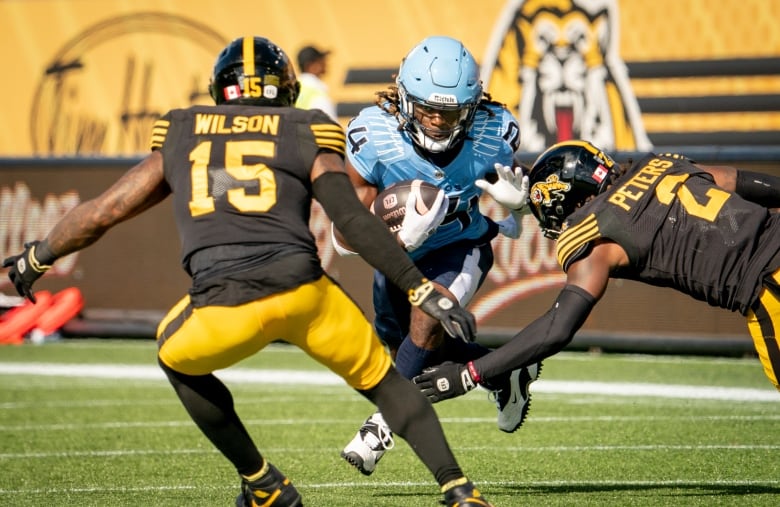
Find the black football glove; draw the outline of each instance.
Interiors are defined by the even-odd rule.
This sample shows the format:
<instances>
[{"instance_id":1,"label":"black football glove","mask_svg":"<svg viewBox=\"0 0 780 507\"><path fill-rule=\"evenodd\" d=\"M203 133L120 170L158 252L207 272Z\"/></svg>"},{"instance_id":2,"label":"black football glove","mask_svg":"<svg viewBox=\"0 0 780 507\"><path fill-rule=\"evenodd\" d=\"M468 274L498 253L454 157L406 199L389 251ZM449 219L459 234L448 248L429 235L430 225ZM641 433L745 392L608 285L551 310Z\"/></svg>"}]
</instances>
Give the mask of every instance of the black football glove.
<instances>
[{"instance_id":1,"label":"black football glove","mask_svg":"<svg viewBox=\"0 0 780 507\"><path fill-rule=\"evenodd\" d=\"M430 280L423 279L423 283L417 287L409 291L409 300L412 305L420 308L426 313L440 321L446 332L451 336L460 338L467 343L474 341L476 333L476 321L473 315L458 304L437 291Z\"/></svg>"},{"instance_id":2,"label":"black football glove","mask_svg":"<svg viewBox=\"0 0 780 507\"><path fill-rule=\"evenodd\" d=\"M20 296L26 297L35 304L36 299L32 291L32 286L35 281L51 268L51 265L45 265L39 261L35 251L40 243L38 240L24 244L25 250L20 254L6 258L3 262L3 267L10 268L8 275Z\"/></svg>"},{"instance_id":3,"label":"black football glove","mask_svg":"<svg viewBox=\"0 0 780 507\"><path fill-rule=\"evenodd\" d=\"M436 403L440 401L461 396L472 390L478 385L472 376L467 365L447 361L435 367L426 368L420 375L413 378L413 382L417 385L421 392L428 398L431 403Z\"/></svg>"}]
</instances>

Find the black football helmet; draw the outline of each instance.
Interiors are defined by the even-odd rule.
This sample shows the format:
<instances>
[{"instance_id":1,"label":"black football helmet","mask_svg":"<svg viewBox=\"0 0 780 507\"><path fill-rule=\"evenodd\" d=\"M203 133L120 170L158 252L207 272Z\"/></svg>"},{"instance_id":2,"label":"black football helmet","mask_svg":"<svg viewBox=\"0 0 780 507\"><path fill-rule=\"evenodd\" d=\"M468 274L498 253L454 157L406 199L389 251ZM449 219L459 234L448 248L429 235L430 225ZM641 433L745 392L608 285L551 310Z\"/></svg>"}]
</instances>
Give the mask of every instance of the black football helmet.
<instances>
[{"instance_id":1,"label":"black football helmet","mask_svg":"<svg viewBox=\"0 0 780 507\"><path fill-rule=\"evenodd\" d=\"M618 165L600 149L585 141L572 140L553 145L540 155L534 163L529 175L529 192L530 208L539 222L545 236L555 240L560 234L565 219L589 198L603 192L617 174Z\"/></svg>"},{"instance_id":2,"label":"black football helmet","mask_svg":"<svg viewBox=\"0 0 780 507\"><path fill-rule=\"evenodd\" d=\"M293 106L299 93L300 84L297 80L293 66L284 51L277 45L265 38L256 36L238 38L234 40L220 52L214 65L209 87L210 94L217 104L241 104L263 106Z\"/></svg>"}]
</instances>

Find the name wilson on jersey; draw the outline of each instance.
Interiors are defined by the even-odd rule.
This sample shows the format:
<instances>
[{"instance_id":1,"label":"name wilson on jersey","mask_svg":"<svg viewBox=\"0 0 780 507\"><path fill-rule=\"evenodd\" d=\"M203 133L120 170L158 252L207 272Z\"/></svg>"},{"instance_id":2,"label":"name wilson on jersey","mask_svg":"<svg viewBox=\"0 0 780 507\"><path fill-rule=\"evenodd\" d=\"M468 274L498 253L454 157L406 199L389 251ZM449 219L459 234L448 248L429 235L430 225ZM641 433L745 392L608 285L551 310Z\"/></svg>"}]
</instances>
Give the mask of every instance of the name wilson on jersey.
<instances>
[{"instance_id":1,"label":"name wilson on jersey","mask_svg":"<svg viewBox=\"0 0 780 507\"><path fill-rule=\"evenodd\" d=\"M195 116L194 129L194 134L228 134L247 133L245 132L267 134L276 136L279 130L280 115L272 115L235 116L231 118L221 114L206 114L200 113Z\"/></svg>"}]
</instances>

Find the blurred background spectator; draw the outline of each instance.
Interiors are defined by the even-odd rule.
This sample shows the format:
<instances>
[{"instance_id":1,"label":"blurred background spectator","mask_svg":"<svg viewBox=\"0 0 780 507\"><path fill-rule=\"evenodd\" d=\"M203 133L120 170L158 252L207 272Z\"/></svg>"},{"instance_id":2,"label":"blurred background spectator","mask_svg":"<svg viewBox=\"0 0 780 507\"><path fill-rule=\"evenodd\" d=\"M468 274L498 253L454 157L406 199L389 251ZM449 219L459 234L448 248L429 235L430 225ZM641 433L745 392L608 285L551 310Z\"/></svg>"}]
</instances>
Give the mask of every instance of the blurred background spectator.
<instances>
[{"instance_id":1,"label":"blurred background spectator","mask_svg":"<svg viewBox=\"0 0 780 507\"><path fill-rule=\"evenodd\" d=\"M322 77L327 73L327 61L330 51L320 49L314 46L308 45L299 50L297 57L299 73L298 77L301 84L301 91L296 103L296 106L302 109L320 109L337 121L338 119L335 104L329 94L328 86L323 82Z\"/></svg>"}]
</instances>

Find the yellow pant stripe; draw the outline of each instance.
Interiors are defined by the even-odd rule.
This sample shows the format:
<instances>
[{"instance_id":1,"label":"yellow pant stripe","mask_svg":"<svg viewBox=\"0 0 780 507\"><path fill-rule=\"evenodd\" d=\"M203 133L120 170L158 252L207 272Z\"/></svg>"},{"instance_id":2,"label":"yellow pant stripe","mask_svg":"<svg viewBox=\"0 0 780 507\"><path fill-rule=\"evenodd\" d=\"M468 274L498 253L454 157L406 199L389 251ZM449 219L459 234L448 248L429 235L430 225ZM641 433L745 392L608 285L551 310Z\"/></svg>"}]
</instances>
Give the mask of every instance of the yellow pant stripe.
<instances>
[{"instance_id":1,"label":"yellow pant stripe","mask_svg":"<svg viewBox=\"0 0 780 507\"><path fill-rule=\"evenodd\" d=\"M777 373L780 369L780 350L778 346L776 329L780 328L780 302L777 295L765 285L761 290L759 297L760 306L754 311L749 311L747 317L747 324L757 353L766 375L776 388L780 390ZM780 283L780 269L773 274L774 281Z\"/></svg>"}]
</instances>

